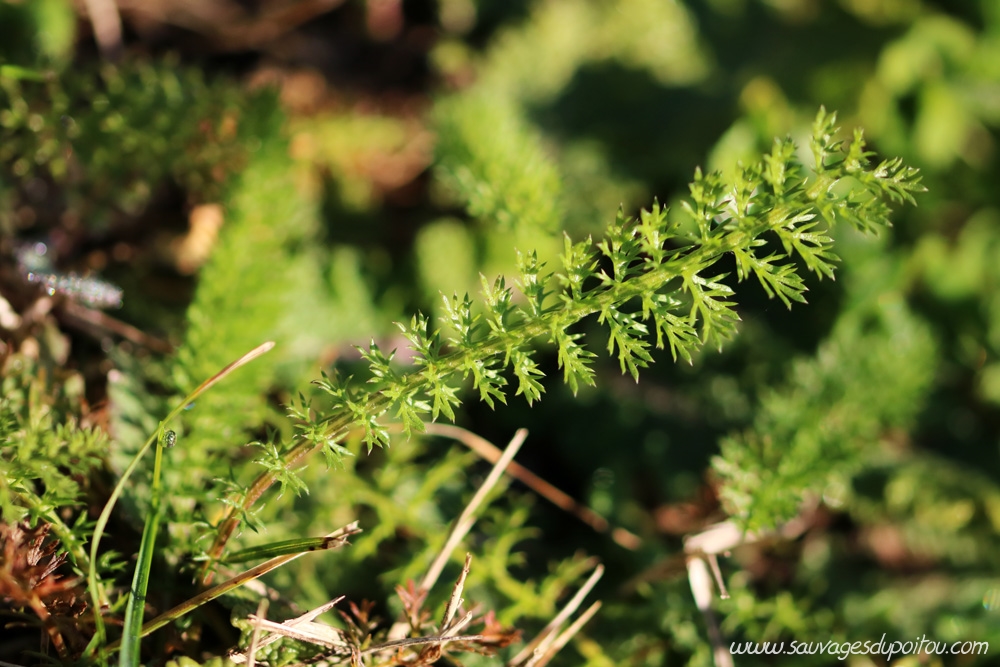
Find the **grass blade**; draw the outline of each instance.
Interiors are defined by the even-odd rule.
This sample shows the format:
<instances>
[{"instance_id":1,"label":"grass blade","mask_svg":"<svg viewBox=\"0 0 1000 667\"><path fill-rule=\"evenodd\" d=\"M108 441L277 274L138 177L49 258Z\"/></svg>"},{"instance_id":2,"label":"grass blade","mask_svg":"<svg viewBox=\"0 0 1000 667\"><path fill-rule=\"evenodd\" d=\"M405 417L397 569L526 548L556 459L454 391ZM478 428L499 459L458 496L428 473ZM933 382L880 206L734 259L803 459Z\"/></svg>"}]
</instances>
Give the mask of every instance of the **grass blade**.
<instances>
[{"instance_id":1,"label":"grass blade","mask_svg":"<svg viewBox=\"0 0 1000 667\"><path fill-rule=\"evenodd\" d=\"M164 431L165 426L175 418L202 393L235 370L272 349L276 343L268 341L247 353L204 382L181 401L167 416L161 423L156 433L152 434L126 467L112 492L95 525L91 546L88 574L88 584L95 623L95 635L87 649L88 656L105 642L106 634L101 610L107 603L107 596L97 575L97 561L100 542L114 507L122 493L129 478L138 466L144 455ZM106 664L102 656L100 664Z\"/></svg>"},{"instance_id":2,"label":"grass blade","mask_svg":"<svg viewBox=\"0 0 1000 667\"><path fill-rule=\"evenodd\" d=\"M151 567L162 510L161 501L161 488L162 462L165 436L161 435L157 442L152 483L152 506L146 519L131 590L127 604L122 635L122 648L119 658L119 667L138 667L140 659L141 628Z\"/></svg>"},{"instance_id":3,"label":"grass blade","mask_svg":"<svg viewBox=\"0 0 1000 667\"><path fill-rule=\"evenodd\" d=\"M273 558L203 592L165 612L143 625L138 634L143 637L177 619L212 600L299 557L309 551L302 551ZM326 543L324 548L336 548L346 543L349 537L362 532L356 521L331 533L323 538ZM116 641L107 646L109 650L116 650L121 643Z\"/></svg>"},{"instance_id":4,"label":"grass blade","mask_svg":"<svg viewBox=\"0 0 1000 667\"><path fill-rule=\"evenodd\" d=\"M234 553L225 558L223 562L227 564L232 564L267 558L273 558L282 555L304 553L312 551L328 549L339 538L334 536L292 539L249 548Z\"/></svg>"}]
</instances>

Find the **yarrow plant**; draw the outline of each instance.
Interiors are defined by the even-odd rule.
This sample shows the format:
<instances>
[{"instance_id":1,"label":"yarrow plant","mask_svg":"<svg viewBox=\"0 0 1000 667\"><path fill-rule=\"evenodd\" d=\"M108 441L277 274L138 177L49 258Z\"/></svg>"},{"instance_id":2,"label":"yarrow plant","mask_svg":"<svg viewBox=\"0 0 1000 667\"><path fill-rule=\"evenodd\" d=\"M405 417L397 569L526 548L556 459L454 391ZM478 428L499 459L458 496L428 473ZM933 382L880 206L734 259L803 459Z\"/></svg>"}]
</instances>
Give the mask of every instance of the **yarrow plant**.
<instances>
[{"instance_id":1,"label":"yarrow plant","mask_svg":"<svg viewBox=\"0 0 1000 667\"><path fill-rule=\"evenodd\" d=\"M0 2L0 553L1 654L84 665L242 660L251 664L546 664L554 646L570 641L550 664L729 664L731 643L930 635L946 613L954 640L1000 640L996 460L1000 398L997 190L975 184L990 174L998 117L975 91L995 87L1000 17L990 0L972 0L962 13L900 7L890 0L825 5L806 16L789 7L633 0L531 0L524 2L322 3L290 14L270 3L201 2L183 28L120 1L125 40L117 56L97 57L85 2ZM274 348L190 400L205 380L267 340ZM530 436L492 488L480 482L521 428ZM751 48L763 33L790 47L795 59ZM819 103L851 112L845 132L824 111L810 130ZM870 157L855 124L879 153L921 167L920 178L897 162ZM548 632L562 616L582 633ZM580 586L607 564L598 590Z\"/></svg>"},{"instance_id":2,"label":"yarrow plant","mask_svg":"<svg viewBox=\"0 0 1000 667\"><path fill-rule=\"evenodd\" d=\"M798 261L819 278L833 278L836 261L829 230L843 221L868 234L889 225L890 203L914 203L913 194L923 190L917 170L895 159L872 164L860 129L848 143L839 139L835 115L821 108L815 119L810 147L815 161L809 167L798 162L792 140L776 140L770 153L753 165L742 167L733 182L697 170L682 214L672 214L658 202L634 219L620 211L600 242L564 240L561 271L549 272L534 252L520 255L519 297L503 277L483 282L481 303L467 295L446 297L439 330L421 313L399 326L415 354L412 368L404 369L374 343L363 354L371 376L365 383L350 377L323 377L315 383L334 400L331 408L317 415L302 396L289 410L298 423L298 435L280 451L284 467L269 466L240 496L228 499L229 511L218 527L209 558L217 559L240 522L275 481L296 488L294 471L310 453L321 449L332 463L342 455L341 441L351 430L360 429L368 448L390 444L383 418L392 413L408 433L423 431L424 419L455 418L461 381L469 379L485 403L505 402L511 389L505 371L513 370L518 394L531 403L541 398L543 373L533 355L532 344L540 339L557 346L559 367L572 390L594 384L593 357L573 325L593 314L609 329L608 352L617 356L622 370L638 380L639 370L653 361L652 348L669 348L673 358L688 360L705 344L720 346L735 334L739 319L733 290L719 265L729 253L735 260L738 283L755 275L768 295L788 305L805 301L806 288ZM204 581L211 579L211 559L202 571Z\"/></svg>"}]
</instances>

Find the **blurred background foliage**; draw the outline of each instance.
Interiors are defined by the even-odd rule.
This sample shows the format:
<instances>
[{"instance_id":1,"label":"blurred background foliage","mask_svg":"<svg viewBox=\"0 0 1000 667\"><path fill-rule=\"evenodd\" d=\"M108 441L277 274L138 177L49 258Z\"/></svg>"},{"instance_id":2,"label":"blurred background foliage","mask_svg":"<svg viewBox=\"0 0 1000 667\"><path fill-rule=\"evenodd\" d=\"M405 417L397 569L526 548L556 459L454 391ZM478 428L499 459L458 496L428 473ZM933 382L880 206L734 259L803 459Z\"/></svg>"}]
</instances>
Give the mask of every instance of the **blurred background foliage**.
<instances>
[{"instance_id":1,"label":"blurred background foliage","mask_svg":"<svg viewBox=\"0 0 1000 667\"><path fill-rule=\"evenodd\" d=\"M293 430L283 408L323 370L353 368L359 343L406 349L391 323L440 309L440 293L479 291L480 275L515 274L517 248L552 262L562 247L561 235L598 235L620 205L630 214L656 197L678 210L695 166L731 173L788 134L807 152L810 123L819 105L838 110L844 127L863 127L874 151L921 168L928 191L876 241L838 230L839 279L810 283L809 303L788 311L749 283L740 300L740 335L721 351L707 350L687 366L662 357L636 384L609 358L598 365L597 387L573 394L559 383L554 355L544 356L546 399L530 409L518 398L494 411L468 402L457 422L501 444L520 426L532 433L519 461L642 540L630 551L513 484L497 499L470 547L477 555L468 594L529 631L545 623L587 553L607 564L601 614L558 660L566 664L712 664L708 635L680 562L681 539L729 516L763 530L797 517L805 526L794 540L773 538L738 548L721 564L732 598L715 602L726 641L910 639L1000 641L1000 159L1000 4L992 0L325 0L118 0L111 16L84 0L0 1L0 199L3 395L0 428L5 465L28 451L66 469L66 451L80 451L75 478L28 470L45 507L62 504L61 521L82 531L112 478L182 395L254 345L276 339L277 349L202 397L187 414L169 462L170 521L156 578L188 586L190 561L223 508L217 498L251 479L261 453ZM487 465L443 439L419 437L367 455L357 442L344 469L327 469L317 460L301 472L310 494L267 498L239 545L318 535L359 517L366 532L349 548L278 571L267 583L303 608L342 594L375 600L385 619L396 615L391 589L423 571ZM124 308L102 316L61 298L47 304L17 273L18 247L44 241L58 270L99 273L124 288ZM114 549L132 554L149 491L136 480L114 529ZM219 653L236 635L211 620L200 649ZM5 521L20 512L0 488ZM168 605L170 591L153 591L150 604ZM882 664L880 658L852 657L850 665ZM744 656L740 665L782 662Z\"/></svg>"}]
</instances>

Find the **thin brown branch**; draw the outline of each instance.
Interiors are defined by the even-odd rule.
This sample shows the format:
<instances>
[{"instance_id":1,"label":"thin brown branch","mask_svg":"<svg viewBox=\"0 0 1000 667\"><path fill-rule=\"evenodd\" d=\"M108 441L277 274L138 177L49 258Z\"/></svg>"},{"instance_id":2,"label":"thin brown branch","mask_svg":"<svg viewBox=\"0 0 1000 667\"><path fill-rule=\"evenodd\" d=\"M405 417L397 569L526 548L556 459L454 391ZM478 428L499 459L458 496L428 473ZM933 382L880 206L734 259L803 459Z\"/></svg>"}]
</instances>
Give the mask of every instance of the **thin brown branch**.
<instances>
[{"instance_id":1,"label":"thin brown branch","mask_svg":"<svg viewBox=\"0 0 1000 667\"><path fill-rule=\"evenodd\" d=\"M515 434L500 458L494 465L489 474L460 515L439 554L428 570L420 585L423 590L430 590L435 584L452 552L464 538L475 522L475 515L487 495L500 479L504 471L522 445L527 436L527 429L519 429Z\"/></svg>"},{"instance_id":2,"label":"thin brown branch","mask_svg":"<svg viewBox=\"0 0 1000 667\"><path fill-rule=\"evenodd\" d=\"M150 335L101 311L83 306L69 299L65 299L57 311L69 326L74 326L93 334L96 338L101 338L109 333L117 335L129 341L159 353L169 354L173 352L173 346L167 341Z\"/></svg>"},{"instance_id":3,"label":"thin brown branch","mask_svg":"<svg viewBox=\"0 0 1000 667\"><path fill-rule=\"evenodd\" d=\"M598 532L605 533L611 530L611 536L620 546L632 550L639 548L642 543L641 538L627 530L619 527L612 528L607 520L597 512L579 502L517 462L513 461L508 465L507 474L528 486L531 490L563 510L571 514ZM424 425L427 434L451 438L463 443L483 459L495 464L501 456L501 450L484 438L466 429L448 424L429 423Z\"/></svg>"},{"instance_id":4,"label":"thin brown branch","mask_svg":"<svg viewBox=\"0 0 1000 667\"><path fill-rule=\"evenodd\" d=\"M442 645L453 642L478 642L487 639L482 635L459 635L457 636L438 636L405 638L397 640L392 640L381 644L375 645L360 651L361 656L391 649L421 645L440 644Z\"/></svg>"}]
</instances>

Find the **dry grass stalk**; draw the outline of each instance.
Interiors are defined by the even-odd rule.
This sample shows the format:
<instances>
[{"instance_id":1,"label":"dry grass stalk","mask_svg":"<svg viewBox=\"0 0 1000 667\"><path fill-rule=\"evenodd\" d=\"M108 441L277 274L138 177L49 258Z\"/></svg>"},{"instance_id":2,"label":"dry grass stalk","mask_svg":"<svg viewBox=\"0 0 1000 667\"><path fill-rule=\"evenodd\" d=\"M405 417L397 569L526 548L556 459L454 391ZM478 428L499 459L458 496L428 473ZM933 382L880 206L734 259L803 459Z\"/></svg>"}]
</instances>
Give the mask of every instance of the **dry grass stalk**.
<instances>
[{"instance_id":1,"label":"dry grass stalk","mask_svg":"<svg viewBox=\"0 0 1000 667\"><path fill-rule=\"evenodd\" d=\"M254 627L249 647L247 651L247 663L248 667L255 667L255 659L256 653L259 647L259 643L261 631L261 623L254 623ZM269 604L268 600L265 598L260 601L257 608L256 617L261 619L265 618Z\"/></svg>"},{"instance_id":2,"label":"dry grass stalk","mask_svg":"<svg viewBox=\"0 0 1000 667\"><path fill-rule=\"evenodd\" d=\"M271 633L262 639L251 641L255 652L283 636L326 648L327 652L310 661L311 665L367 664L365 658L371 656L377 665L405 665L412 667L435 664L443 657L449 645L453 645L453 651L491 652L508 645L519 637L519 632L500 627L489 615L477 619L483 623L483 634L460 634L476 620L475 609L462 613L464 588L471 568L472 556L467 554L461 571L455 582L438 627L428 623L428 613L422 609L429 591L437 582L453 551L466 536L476 520L476 515L525 440L527 432L520 428L494 464L493 468L455 522L444 544L418 586L411 582L409 587L397 587L397 593L403 601L404 613L389 630L385 641L371 642L375 625L368 615L369 607L351 605L352 616L342 613L350 628L343 630L313 621L318 615L330 609L343 598L339 598L296 618L280 623L266 620L261 613L249 617L255 628ZM519 653L510 665L544 665L567 643L600 608L599 603L593 605L564 631L559 632L603 574L604 567L597 563L586 582L531 644ZM249 651L230 654L229 659L239 664L248 663L253 652ZM411 633L425 635L407 637ZM406 650L420 647L419 651Z\"/></svg>"},{"instance_id":3,"label":"dry grass stalk","mask_svg":"<svg viewBox=\"0 0 1000 667\"><path fill-rule=\"evenodd\" d=\"M729 520L708 527L703 531L685 539L684 548L689 581L696 603L706 622L713 651L715 667L733 667L734 663L730 652L724 645L720 627L711 606L713 579L721 598L727 599L729 595L724 583L718 563L718 555L724 554L741 545L757 542L766 536L760 533L743 531L735 521ZM786 540L795 539L809 527L812 514L818 503L814 498L803 503L798 515L778 529L775 534Z\"/></svg>"},{"instance_id":4,"label":"dry grass stalk","mask_svg":"<svg viewBox=\"0 0 1000 667\"><path fill-rule=\"evenodd\" d=\"M604 573L604 566L598 563L590 577L565 606L530 643L508 662L509 667L524 667L533 661L535 654L543 655L555 642L556 634L564 623L576 610L587 595Z\"/></svg>"},{"instance_id":5,"label":"dry grass stalk","mask_svg":"<svg viewBox=\"0 0 1000 667\"><path fill-rule=\"evenodd\" d=\"M420 584L419 591L425 594L434 586L451 554L475 523L475 513L479 508L486 496L496 484L526 438L528 432L524 429L519 429L491 470L489 474L456 521L444 545L431 565ZM400 619L390 628L389 640L403 639L410 629L410 624L404 619Z\"/></svg>"},{"instance_id":6,"label":"dry grass stalk","mask_svg":"<svg viewBox=\"0 0 1000 667\"><path fill-rule=\"evenodd\" d=\"M89 308L70 299L66 299L58 305L57 313L64 325L75 328L93 336L98 340L102 340L110 334L119 336L131 342L159 353L170 354L174 351L173 346L167 341L148 334L135 327L113 317L95 308Z\"/></svg>"},{"instance_id":7,"label":"dry grass stalk","mask_svg":"<svg viewBox=\"0 0 1000 667\"><path fill-rule=\"evenodd\" d=\"M277 641L286 634L279 630L258 641L256 645L252 642L250 647L244 652L232 652L227 656L230 661L237 664L252 664L253 657L257 651ZM281 625L285 627L295 628L301 625L311 623L320 615L328 611L343 600L345 596L340 596L328 602L295 618L284 621ZM258 610L258 617L263 618L263 614Z\"/></svg>"},{"instance_id":8,"label":"dry grass stalk","mask_svg":"<svg viewBox=\"0 0 1000 667\"><path fill-rule=\"evenodd\" d=\"M533 491L563 510L571 514L598 532L605 533L610 530L612 538L622 547L633 550L641 546L641 538L627 530L619 527L612 527L606 519L594 510L580 503L564 492L515 461L511 461L507 467L506 473L526 485ZM483 437L457 426L447 424L429 423L425 425L426 433L451 438L460 441L482 458L493 464L497 463L502 455L502 451Z\"/></svg>"},{"instance_id":9,"label":"dry grass stalk","mask_svg":"<svg viewBox=\"0 0 1000 667\"><path fill-rule=\"evenodd\" d=\"M166 625L187 613L208 602L302 556L310 551L305 551L272 558L191 598L156 617L142 626L141 636L144 636ZM325 536L327 540L324 549L337 548L346 544L348 538L361 532L357 522L353 522ZM120 639L108 645L112 649L119 647Z\"/></svg>"},{"instance_id":10,"label":"dry grass stalk","mask_svg":"<svg viewBox=\"0 0 1000 667\"><path fill-rule=\"evenodd\" d=\"M259 625L262 629L274 633L274 636L281 636L333 649L338 654L351 655L351 645L346 639L342 631L329 625L312 621L304 621L291 625L271 621L252 615L248 619L253 623Z\"/></svg>"},{"instance_id":11,"label":"dry grass stalk","mask_svg":"<svg viewBox=\"0 0 1000 667\"><path fill-rule=\"evenodd\" d=\"M537 651L535 653L538 657L534 657L529 661L525 667L543 667L568 643L599 610L602 605L600 601L594 603L582 614L565 630L559 634L551 644L550 648L543 654Z\"/></svg>"},{"instance_id":12,"label":"dry grass stalk","mask_svg":"<svg viewBox=\"0 0 1000 667\"><path fill-rule=\"evenodd\" d=\"M463 602L462 594L464 590L464 585L470 570L471 562L472 558L471 554L466 554L465 562L461 573L453 588L453 591L445 610L441 625L442 631L450 631L453 618Z\"/></svg>"},{"instance_id":13,"label":"dry grass stalk","mask_svg":"<svg viewBox=\"0 0 1000 667\"><path fill-rule=\"evenodd\" d=\"M494 465L489 474L461 514L448 537L444 546L425 576L421 584L422 589L429 590L434 586L452 552L467 534L475 522L475 515L485 498L499 480L503 473L523 444L527 436L527 429L519 429L503 452L502 456Z\"/></svg>"}]
</instances>

